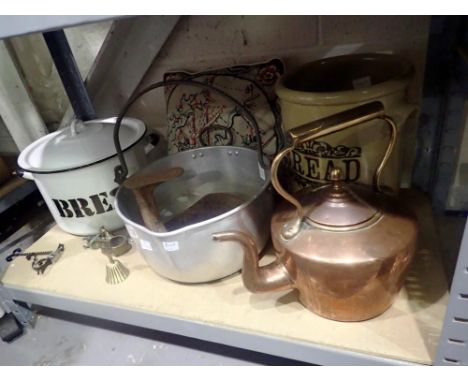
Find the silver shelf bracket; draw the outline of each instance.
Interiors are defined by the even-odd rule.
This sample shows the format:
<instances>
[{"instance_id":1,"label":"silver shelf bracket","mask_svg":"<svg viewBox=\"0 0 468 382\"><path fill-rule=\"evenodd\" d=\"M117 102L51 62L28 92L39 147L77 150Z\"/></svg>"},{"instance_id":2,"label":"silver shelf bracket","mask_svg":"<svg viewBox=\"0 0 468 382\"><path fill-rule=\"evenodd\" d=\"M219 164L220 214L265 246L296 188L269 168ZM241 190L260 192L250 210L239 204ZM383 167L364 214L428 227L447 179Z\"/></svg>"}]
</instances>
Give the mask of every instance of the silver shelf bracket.
<instances>
[{"instance_id":1,"label":"silver shelf bracket","mask_svg":"<svg viewBox=\"0 0 468 382\"><path fill-rule=\"evenodd\" d=\"M12 299L8 292L0 282L0 308L6 313L12 313L21 325L28 328L33 328L35 321L37 317L35 313L30 306L25 305L17 303Z\"/></svg>"},{"instance_id":2,"label":"silver shelf bracket","mask_svg":"<svg viewBox=\"0 0 468 382\"><path fill-rule=\"evenodd\" d=\"M446 314L435 361L435 365L461 365L468 366L468 219L465 225L464 234L461 243L457 263L451 288L450 298Z\"/></svg>"}]
</instances>

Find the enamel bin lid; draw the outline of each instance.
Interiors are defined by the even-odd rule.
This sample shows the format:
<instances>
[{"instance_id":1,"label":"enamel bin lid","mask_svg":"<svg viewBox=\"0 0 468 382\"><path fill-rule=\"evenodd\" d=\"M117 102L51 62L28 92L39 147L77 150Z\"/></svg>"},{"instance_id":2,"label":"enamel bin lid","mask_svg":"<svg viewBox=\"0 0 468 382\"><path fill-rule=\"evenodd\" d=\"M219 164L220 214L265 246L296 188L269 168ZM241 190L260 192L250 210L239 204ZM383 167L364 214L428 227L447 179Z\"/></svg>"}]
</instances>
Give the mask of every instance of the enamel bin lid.
<instances>
[{"instance_id":1,"label":"enamel bin lid","mask_svg":"<svg viewBox=\"0 0 468 382\"><path fill-rule=\"evenodd\" d=\"M69 171L89 166L104 161L117 155L113 140L113 127L117 118L94 120L84 122L76 120L69 126L47 135L32 143L22 151L18 159L18 165L22 170L33 173L55 173ZM119 134L121 147L124 152L139 142L145 136L146 128L142 121L131 118L123 118Z\"/></svg>"}]
</instances>

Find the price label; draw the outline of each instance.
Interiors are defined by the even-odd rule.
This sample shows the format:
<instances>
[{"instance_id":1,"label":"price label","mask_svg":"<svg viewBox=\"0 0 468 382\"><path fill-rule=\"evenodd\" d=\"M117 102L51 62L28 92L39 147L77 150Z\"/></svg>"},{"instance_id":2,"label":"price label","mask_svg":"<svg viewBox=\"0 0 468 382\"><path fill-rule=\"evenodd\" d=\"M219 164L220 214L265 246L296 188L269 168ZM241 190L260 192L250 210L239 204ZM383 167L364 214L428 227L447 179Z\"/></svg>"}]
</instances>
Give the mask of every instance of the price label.
<instances>
[{"instance_id":1,"label":"price label","mask_svg":"<svg viewBox=\"0 0 468 382\"><path fill-rule=\"evenodd\" d=\"M173 251L178 251L179 249L179 245L178 241L173 241L169 242L163 242L163 246L165 250L172 252Z\"/></svg>"},{"instance_id":2,"label":"price label","mask_svg":"<svg viewBox=\"0 0 468 382\"><path fill-rule=\"evenodd\" d=\"M141 239L140 242L140 244L142 248L143 249L152 251L153 249L151 243L148 241Z\"/></svg>"}]
</instances>

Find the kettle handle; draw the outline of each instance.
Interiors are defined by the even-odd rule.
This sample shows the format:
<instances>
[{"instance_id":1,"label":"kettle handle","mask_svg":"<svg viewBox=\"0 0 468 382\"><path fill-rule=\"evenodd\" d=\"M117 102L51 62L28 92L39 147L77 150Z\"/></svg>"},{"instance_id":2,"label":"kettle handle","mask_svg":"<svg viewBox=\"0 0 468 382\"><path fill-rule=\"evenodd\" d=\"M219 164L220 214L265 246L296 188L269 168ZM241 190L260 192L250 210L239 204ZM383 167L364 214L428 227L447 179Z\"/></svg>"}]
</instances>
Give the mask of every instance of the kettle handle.
<instances>
[{"instance_id":1,"label":"kettle handle","mask_svg":"<svg viewBox=\"0 0 468 382\"><path fill-rule=\"evenodd\" d=\"M271 178L273 186L279 194L297 208L298 219L286 230L290 233L284 236L293 236L298 232L300 223L304 215L303 207L300 202L284 189L280 183L278 177L278 169L282 160L299 145L307 141L325 136L357 125L375 119L382 119L388 124L390 131L390 139L386 150L379 165L376 170L373 179L374 186L378 192L382 192L382 187L380 179L382 171L388 160L396 143L397 131L396 125L392 119L384 113L384 107L382 103L378 101L374 101L315 121L297 127L292 129L287 132L288 147L282 150L273 160L271 170Z\"/></svg>"}]
</instances>

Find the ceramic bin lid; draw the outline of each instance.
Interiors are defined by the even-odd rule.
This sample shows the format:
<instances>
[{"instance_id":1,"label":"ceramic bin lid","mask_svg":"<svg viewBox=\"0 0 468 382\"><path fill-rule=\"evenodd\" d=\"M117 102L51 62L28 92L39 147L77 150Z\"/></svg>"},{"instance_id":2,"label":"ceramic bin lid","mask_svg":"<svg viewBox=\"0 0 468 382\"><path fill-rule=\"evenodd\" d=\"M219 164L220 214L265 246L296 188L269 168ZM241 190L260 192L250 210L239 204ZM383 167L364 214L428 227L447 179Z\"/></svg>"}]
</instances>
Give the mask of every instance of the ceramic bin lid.
<instances>
[{"instance_id":1,"label":"ceramic bin lid","mask_svg":"<svg viewBox=\"0 0 468 382\"><path fill-rule=\"evenodd\" d=\"M113 140L113 127L117 118L94 120L84 122L76 120L69 126L47 135L32 143L22 151L18 159L18 164L20 168L28 172L37 173L51 173L62 172L89 166L103 161L117 155ZM146 127L142 121L130 118L123 118L119 134L122 150L125 151L140 141L146 133Z\"/></svg>"}]
</instances>

